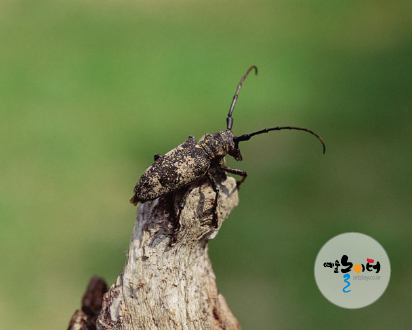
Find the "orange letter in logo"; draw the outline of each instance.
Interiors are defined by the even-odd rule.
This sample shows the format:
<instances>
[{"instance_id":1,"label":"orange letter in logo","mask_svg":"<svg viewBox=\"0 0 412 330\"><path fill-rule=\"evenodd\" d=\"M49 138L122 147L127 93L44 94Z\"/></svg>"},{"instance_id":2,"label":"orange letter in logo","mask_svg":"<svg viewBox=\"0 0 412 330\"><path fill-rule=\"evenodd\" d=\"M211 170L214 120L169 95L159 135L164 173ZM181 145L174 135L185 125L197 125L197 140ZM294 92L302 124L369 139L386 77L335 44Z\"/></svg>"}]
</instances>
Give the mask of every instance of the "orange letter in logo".
<instances>
[{"instance_id":1,"label":"orange letter in logo","mask_svg":"<svg viewBox=\"0 0 412 330\"><path fill-rule=\"evenodd\" d=\"M358 274L362 271L362 266L360 264L356 264L353 266L353 270Z\"/></svg>"}]
</instances>

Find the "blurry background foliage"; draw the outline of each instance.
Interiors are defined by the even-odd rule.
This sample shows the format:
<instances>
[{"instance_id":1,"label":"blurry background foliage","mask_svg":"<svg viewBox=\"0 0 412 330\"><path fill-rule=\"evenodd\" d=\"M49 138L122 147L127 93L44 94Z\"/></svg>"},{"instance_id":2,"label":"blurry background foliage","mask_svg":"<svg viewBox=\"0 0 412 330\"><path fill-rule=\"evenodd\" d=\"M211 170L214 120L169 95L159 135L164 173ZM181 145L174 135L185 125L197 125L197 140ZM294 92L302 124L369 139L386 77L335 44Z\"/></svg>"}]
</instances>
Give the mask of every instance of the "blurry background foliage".
<instances>
[{"instance_id":1,"label":"blurry background foliage","mask_svg":"<svg viewBox=\"0 0 412 330\"><path fill-rule=\"evenodd\" d=\"M229 158L228 165L246 170L250 175L240 191L240 203L209 248L220 289L244 329L405 329L411 325L411 213L412 40L412 1L108 1L40 1L1 1L0 12L0 329L64 329L79 303L90 276L97 273L112 284L123 268L136 211L128 202L137 179L152 162L154 153L165 153L193 134L197 137L225 129L225 118L238 82L250 64L258 65L259 76L251 75L244 84L234 115L234 133L241 134L271 126L290 125L307 127L319 133L328 144L325 156L318 141L307 133L284 131L259 136L241 146L244 159L240 164ZM332 305L319 293L314 280L313 267L317 252L328 239L347 230L369 234L385 247L393 269L388 289L374 305L358 310L347 310Z\"/></svg>"}]
</instances>

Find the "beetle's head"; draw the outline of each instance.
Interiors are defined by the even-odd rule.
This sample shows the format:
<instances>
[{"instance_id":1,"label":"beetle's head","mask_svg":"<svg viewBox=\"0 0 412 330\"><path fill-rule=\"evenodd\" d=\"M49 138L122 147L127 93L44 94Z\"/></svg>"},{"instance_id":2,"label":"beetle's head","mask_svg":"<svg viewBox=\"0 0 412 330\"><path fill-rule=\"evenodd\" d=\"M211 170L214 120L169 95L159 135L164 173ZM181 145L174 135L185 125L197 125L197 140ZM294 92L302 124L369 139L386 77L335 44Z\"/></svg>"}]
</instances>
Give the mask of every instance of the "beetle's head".
<instances>
[{"instance_id":1,"label":"beetle's head","mask_svg":"<svg viewBox=\"0 0 412 330\"><path fill-rule=\"evenodd\" d=\"M240 149L238 148L238 144L234 143L234 148L230 149L229 150L228 154L233 157L234 157L236 161L242 161L242 156L240 152Z\"/></svg>"},{"instance_id":2,"label":"beetle's head","mask_svg":"<svg viewBox=\"0 0 412 330\"><path fill-rule=\"evenodd\" d=\"M233 157L236 161L242 161L242 156L237 141L235 141L235 137L231 130L226 131L226 132L230 132L231 136L230 137L230 141L227 141L228 150L228 154Z\"/></svg>"},{"instance_id":3,"label":"beetle's head","mask_svg":"<svg viewBox=\"0 0 412 330\"><path fill-rule=\"evenodd\" d=\"M220 139L221 143L218 144L225 147L219 149L219 153L216 152L217 156L224 157L227 153L238 161L242 161L242 157L238 145L239 144L234 141L235 137L232 131L228 129L227 130L216 133L215 139L213 140L217 141Z\"/></svg>"}]
</instances>

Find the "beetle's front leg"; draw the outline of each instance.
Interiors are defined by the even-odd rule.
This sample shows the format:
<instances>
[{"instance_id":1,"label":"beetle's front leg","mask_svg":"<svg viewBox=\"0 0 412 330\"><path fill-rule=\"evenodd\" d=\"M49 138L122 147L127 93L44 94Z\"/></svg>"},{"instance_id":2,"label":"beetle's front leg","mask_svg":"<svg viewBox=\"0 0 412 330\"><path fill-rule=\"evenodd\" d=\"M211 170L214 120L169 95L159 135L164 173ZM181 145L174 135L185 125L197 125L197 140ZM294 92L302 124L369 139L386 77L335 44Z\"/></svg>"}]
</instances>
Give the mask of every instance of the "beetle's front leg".
<instances>
[{"instance_id":1,"label":"beetle's front leg","mask_svg":"<svg viewBox=\"0 0 412 330\"><path fill-rule=\"evenodd\" d=\"M243 179L235 181L237 182L237 186L239 189L240 184L244 182L247 176L247 173L244 171L239 169L235 169L227 167L222 167L220 168L226 172L233 174L242 176L242 178Z\"/></svg>"}]
</instances>

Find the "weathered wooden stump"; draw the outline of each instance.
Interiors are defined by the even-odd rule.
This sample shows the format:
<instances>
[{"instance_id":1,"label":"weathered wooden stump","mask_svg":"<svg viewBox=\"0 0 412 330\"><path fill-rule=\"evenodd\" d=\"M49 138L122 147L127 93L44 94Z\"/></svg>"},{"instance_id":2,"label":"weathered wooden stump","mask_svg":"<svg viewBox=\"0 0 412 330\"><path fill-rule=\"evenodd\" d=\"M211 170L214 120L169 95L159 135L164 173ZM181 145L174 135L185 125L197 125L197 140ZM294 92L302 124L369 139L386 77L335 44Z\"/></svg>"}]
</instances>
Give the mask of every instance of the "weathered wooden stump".
<instances>
[{"instance_id":1,"label":"weathered wooden stump","mask_svg":"<svg viewBox=\"0 0 412 330\"><path fill-rule=\"evenodd\" d=\"M102 309L96 323L97 328L102 330L111 329L192 329L196 330L209 329L241 329L237 320L231 312L224 298L218 291L208 252L207 243L216 236L221 225L238 203L237 182L232 178L220 173L214 175L220 192L217 207L218 224L217 229L213 222L213 206L215 194L207 179L199 181L174 194L138 205L137 216L128 252L126 264L120 276L104 296ZM186 193L186 200L181 210L182 200Z\"/></svg>"}]
</instances>

